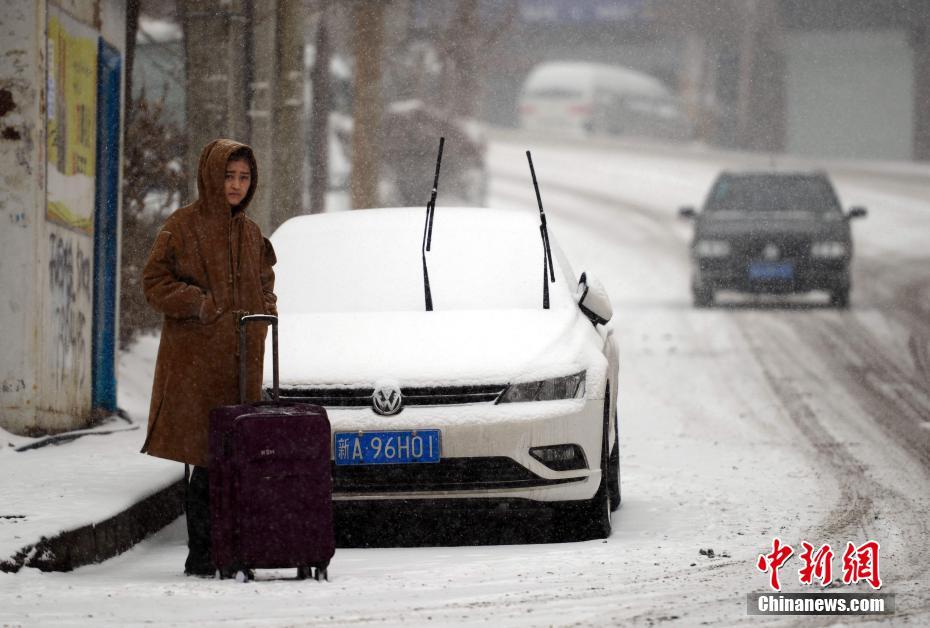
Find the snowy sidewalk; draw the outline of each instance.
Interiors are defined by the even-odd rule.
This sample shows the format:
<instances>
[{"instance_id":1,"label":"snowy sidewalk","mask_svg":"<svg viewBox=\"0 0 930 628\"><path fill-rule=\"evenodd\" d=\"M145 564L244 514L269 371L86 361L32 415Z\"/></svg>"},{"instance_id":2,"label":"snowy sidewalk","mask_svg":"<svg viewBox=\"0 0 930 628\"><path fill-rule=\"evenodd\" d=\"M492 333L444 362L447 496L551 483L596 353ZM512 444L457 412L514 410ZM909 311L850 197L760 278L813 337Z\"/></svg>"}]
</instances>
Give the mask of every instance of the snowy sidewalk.
<instances>
[{"instance_id":1,"label":"snowy sidewalk","mask_svg":"<svg viewBox=\"0 0 930 628\"><path fill-rule=\"evenodd\" d=\"M149 390L157 338L149 336L142 339L128 352L121 355L119 405L127 411L128 419L116 417L98 427L57 436L40 438L21 437L0 430L0 478L4 479L0 492L0 571L17 571L24 566L50 570L65 570L106 559L123 551L181 515L183 469L180 464L155 458L138 453L145 434Z\"/></svg>"}]
</instances>

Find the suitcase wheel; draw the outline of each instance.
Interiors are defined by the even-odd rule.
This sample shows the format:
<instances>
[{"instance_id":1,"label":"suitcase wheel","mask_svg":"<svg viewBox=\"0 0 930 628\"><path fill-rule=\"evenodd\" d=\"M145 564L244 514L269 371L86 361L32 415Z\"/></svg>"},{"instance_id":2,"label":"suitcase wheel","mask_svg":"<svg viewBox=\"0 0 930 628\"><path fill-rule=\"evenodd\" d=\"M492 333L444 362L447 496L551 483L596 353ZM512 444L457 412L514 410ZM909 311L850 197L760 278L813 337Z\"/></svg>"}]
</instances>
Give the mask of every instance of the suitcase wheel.
<instances>
[{"instance_id":1,"label":"suitcase wheel","mask_svg":"<svg viewBox=\"0 0 930 628\"><path fill-rule=\"evenodd\" d=\"M252 575L246 570L241 570L241 569L235 572L235 580L239 583L246 583L251 579Z\"/></svg>"},{"instance_id":2,"label":"suitcase wheel","mask_svg":"<svg viewBox=\"0 0 930 628\"><path fill-rule=\"evenodd\" d=\"M301 566L297 568L297 580L305 580L313 576L313 572L312 567L308 566Z\"/></svg>"},{"instance_id":3,"label":"suitcase wheel","mask_svg":"<svg viewBox=\"0 0 930 628\"><path fill-rule=\"evenodd\" d=\"M328 581L328 569L325 567L321 568L317 567L314 574L314 579L318 581L324 580Z\"/></svg>"}]
</instances>

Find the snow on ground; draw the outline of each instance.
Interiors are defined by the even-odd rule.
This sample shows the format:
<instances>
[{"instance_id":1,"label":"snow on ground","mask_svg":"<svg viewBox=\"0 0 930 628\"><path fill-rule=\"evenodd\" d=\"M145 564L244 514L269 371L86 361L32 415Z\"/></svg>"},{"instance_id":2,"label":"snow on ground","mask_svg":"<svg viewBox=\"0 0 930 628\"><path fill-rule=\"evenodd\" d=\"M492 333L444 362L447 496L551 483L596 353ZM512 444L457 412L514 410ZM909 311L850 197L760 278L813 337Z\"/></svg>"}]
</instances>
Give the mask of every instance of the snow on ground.
<instances>
[{"instance_id":1,"label":"snow on ground","mask_svg":"<svg viewBox=\"0 0 930 628\"><path fill-rule=\"evenodd\" d=\"M746 615L746 593L765 590L767 576L754 568L758 554L769 551L774 535L797 547L802 540L839 547L873 538L882 542L883 591L897 593L898 622L928 622L928 473L908 440L921 444L899 400L905 397L920 413L918 396L928 391L901 352L914 345L916 357L929 337L919 315L899 319L898 284L871 285L867 277L901 234L895 262L903 281L918 281L927 274L925 248L908 230L925 232L930 196L879 172L874 182L852 175L837 178L845 204L860 196L874 214L855 228L860 249L852 311L839 313L803 299L800 308L784 309L777 298L701 311L690 308L686 246L690 226L674 218L678 205L699 205L717 170L735 157L559 145L549 142L531 146L553 234L579 271L595 272L613 298L621 361L620 398L623 504L613 517L614 532L608 540L584 542L431 547L429 530L415 547L338 548L329 583L287 581L288 572L259 572L259 581L247 584L185 578L181 573L185 553L183 520L119 558L64 574L0 574L0 625L355 625L511 625L798 624L795 618L761 618ZM492 204L537 211L521 142L497 141L489 147ZM799 591L796 561L781 571L785 591ZM121 387L144 390L142 368L121 378ZM391 520L375 515L361 527L391 527L402 514ZM818 623L848 623L848 618L822 618ZM521 519L518 526L538 525L533 519ZM868 589L838 585L840 591Z\"/></svg>"},{"instance_id":2,"label":"snow on ground","mask_svg":"<svg viewBox=\"0 0 930 628\"><path fill-rule=\"evenodd\" d=\"M119 368L119 406L128 412L129 421L114 416L99 427L69 433L63 436L80 436L77 440L17 451L42 442L47 439L22 437L0 430L0 475L3 479L3 501L0 509L0 560L8 559L26 546L64 531L99 522L128 508L143 498L168 486L181 477L181 465L138 454L144 438L157 337L144 337L128 352L121 354ZM58 442L60 435L51 439Z\"/></svg>"}]
</instances>

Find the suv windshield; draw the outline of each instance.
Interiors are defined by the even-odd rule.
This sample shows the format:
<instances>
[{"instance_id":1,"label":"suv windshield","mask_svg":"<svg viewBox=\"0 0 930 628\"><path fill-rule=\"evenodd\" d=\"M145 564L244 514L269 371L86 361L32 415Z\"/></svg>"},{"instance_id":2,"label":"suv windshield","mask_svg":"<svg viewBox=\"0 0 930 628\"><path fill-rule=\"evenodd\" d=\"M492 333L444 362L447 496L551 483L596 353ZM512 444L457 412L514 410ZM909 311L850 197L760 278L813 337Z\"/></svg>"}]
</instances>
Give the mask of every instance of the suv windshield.
<instances>
[{"instance_id":1,"label":"suv windshield","mask_svg":"<svg viewBox=\"0 0 930 628\"><path fill-rule=\"evenodd\" d=\"M712 189L705 208L710 211L804 211L828 212L841 211L841 207L831 184L825 177L817 175L781 175L759 174L757 175L722 175Z\"/></svg>"}]
</instances>

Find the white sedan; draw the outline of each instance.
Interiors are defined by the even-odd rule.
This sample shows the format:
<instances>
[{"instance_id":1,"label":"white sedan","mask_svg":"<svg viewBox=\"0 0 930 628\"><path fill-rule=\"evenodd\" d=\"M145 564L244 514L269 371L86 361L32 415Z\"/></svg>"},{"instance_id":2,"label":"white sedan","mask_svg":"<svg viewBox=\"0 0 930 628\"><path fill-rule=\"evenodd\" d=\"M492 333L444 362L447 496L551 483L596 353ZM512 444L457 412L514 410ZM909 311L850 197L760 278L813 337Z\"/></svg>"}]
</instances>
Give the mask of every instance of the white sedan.
<instances>
[{"instance_id":1,"label":"white sedan","mask_svg":"<svg viewBox=\"0 0 930 628\"><path fill-rule=\"evenodd\" d=\"M489 500L514 506L550 506L579 539L609 536L611 513L620 503L618 423L616 409L618 366L609 298L589 272L579 281L553 239L551 257L555 281L548 277L539 215L534 212L440 207L435 210L430 251L423 253L424 209L405 208L374 209L295 217L281 225L271 238L277 254L276 283L280 321L281 399L319 404L327 409L331 424L335 500ZM431 309L427 310L426 266Z\"/></svg>"}]
</instances>

